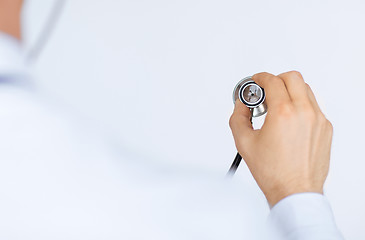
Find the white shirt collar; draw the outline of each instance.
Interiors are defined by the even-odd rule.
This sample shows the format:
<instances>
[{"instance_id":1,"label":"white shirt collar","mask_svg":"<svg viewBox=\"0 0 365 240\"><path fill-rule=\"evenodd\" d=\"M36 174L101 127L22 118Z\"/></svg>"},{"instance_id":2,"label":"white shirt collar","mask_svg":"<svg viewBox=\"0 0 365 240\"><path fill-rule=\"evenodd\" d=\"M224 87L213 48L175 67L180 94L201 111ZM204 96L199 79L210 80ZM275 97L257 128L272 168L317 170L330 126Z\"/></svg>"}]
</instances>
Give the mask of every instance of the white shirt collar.
<instances>
[{"instance_id":1,"label":"white shirt collar","mask_svg":"<svg viewBox=\"0 0 365 240\"><path fill-rule=\"evenodd\" d=\"M21 44L19 40L7 34L0 32L0 77L16 77L20 75L26 75L26 68L24 54Z\"/></svg>"}]
</instances>

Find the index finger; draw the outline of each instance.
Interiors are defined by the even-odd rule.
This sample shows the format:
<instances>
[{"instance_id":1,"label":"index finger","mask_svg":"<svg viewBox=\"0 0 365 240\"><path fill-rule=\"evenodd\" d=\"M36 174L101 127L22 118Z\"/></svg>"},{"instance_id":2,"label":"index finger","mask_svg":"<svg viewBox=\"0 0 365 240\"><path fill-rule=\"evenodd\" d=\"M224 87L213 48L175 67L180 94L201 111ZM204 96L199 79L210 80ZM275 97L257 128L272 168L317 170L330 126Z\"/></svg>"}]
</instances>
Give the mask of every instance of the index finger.
<instances>
[{"instance_id":1,"label":"index finger","mask_svg":"<svg viewBox=\"0 0 365 240\"><path fill-rule=\"evenodd\" d=\"M237 149L242 155L243 151L247 146L250 142L254 142L252 140L255 134L255 132L251 123L251 113L248 107L243 104L239 99L237 99L235 104L235 108L229 122Z\"/></svg>"},{"instance_id":2,"label":"index finger","mask_svg":"<svg viewBox=\"0 0 365 240\"><path fill-rule=\"evenodd\" d=\"M265 72L261 72L256 74L252 76L252 79L265 90L266 97L267 101L267 104L269 108L275 107L286 103L290 103L291 101L288 92L284 83L282 79L281 78L269 73Z\"/></svg>"}]
</instances>

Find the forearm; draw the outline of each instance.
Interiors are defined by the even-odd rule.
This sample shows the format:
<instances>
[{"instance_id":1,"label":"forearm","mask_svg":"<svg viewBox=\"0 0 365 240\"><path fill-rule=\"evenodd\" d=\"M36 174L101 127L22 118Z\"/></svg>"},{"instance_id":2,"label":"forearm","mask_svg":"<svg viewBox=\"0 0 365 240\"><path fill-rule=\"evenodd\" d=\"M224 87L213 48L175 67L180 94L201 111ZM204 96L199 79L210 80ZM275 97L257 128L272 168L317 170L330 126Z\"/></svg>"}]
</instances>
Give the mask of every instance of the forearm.
<instances>
[{"instance_id":1,"label":"forearm","mask_svg":"<svg viewBox=\"0 0 365 240\"><path fill-rule=\"evenodd\" d=\"M10 35L18 39L21 39L21 12L23 1L24 0L0 0L0 31Z\"/></svg>"}]
</instances>

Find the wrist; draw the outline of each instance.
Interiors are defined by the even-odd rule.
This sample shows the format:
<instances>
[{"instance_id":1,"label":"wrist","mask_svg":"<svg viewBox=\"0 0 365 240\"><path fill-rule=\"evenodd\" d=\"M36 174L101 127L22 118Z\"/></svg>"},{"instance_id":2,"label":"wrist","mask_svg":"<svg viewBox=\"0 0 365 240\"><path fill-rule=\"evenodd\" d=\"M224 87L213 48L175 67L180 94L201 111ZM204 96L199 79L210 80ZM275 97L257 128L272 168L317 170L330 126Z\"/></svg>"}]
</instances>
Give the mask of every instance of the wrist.
<instances>
[{"instance_id":1,"label":"wrist","mask_svg":"<svg viewBox=\"0 0 365 240\"><path fill-rule=\"evenodd\" d=\"M273 191L270 191L270 193L265 194L265 196L267 200L270 207L271 208L275 206L278 202L287 197L295 194L304 193L316 193L324 195L323 194L323 188L310 187L300 186L296 186L298 187L290 188L277 188Z\"/></svg>"}]
</instances>

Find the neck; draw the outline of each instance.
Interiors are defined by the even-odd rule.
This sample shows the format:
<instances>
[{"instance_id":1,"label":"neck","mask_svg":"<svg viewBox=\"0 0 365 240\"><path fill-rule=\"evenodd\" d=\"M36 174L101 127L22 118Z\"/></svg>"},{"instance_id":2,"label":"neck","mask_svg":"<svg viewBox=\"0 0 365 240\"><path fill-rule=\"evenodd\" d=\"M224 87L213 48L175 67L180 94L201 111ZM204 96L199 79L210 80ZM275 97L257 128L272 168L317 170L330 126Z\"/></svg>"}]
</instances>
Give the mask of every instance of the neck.
<instances>
[{"instance_id":1,"label":"neck","mask_svg":"<svg viewBox=\"0 0 365 240\"><path fill-rule=\"evenodd\" d=\"M0 31L8 34L20 40L21 40L21 12L23 1L24 0L0 0Z\"/></svg>"}]
</instances>

